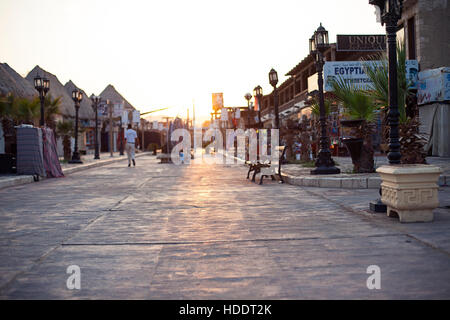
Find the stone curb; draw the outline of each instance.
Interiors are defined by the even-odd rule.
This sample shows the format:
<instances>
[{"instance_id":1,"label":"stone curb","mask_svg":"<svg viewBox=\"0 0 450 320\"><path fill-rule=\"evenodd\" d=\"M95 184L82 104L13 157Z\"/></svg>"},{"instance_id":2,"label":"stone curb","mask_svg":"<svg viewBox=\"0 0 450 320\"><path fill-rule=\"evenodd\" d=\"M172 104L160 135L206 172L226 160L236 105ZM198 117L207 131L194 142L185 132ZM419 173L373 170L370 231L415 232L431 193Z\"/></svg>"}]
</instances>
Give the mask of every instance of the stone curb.
<instances>
[{"instance_id":1,"label":"stone curb","mask_svg":"<svg viewBox=\"0 0 450 320\"><path fill-rule=\"evenodd\" d=\"M309 187L328 188L358 189L379 189L381 184L381 178L377 175L367 177L356 176L358 177L348 177L326 176L319 177L315 176L296 176L284 173L282 168L282 176L284 181L289 184L293 185ZM446 187L450 185L450 176L444 175L440 175L438 182L439 187ZM224 156L233 158L237 161L244 164L245 161L232 155L227 155L226 153L222 153Z\"/></svg>"},{"instance_id":2,"label":"stone curb","mask_svg":"<svg viewBox=\"0 0 450 320\"><path fill-rule=\"evenodd\" d=\"M282 172L282 176L285 182L292 185L303 186L308 187L331 188L356 189L380 189L381 179L379 176L365 177L338 177L334 176L330 177L296 176L286 174ZM450 183L450 176L440 175L438 182L439 187L448 187Z\"/></svg>"},{"instance_id":3,"label":"stone curb","mask_svg":"<svg viewBox=\"0 0 450 320\"><path fill-rule=\"evenodd\" d=\"M112 159L104 160L100 160L100 162L94 162L86 164L81 164L81 165L68 168L62 168L64 175L68 175L77 172L93 168L102 166L121 161L127 160L127 156L124 157L116 157ZM32 175L21 175L17 176L12 176L9 178L0 180L0 189L34 182L34 179ZM153 154L149 152L145 152L143 153L139 153L135 155L136 158L140 157ZM41 180L46 179L43 177L38 178Z\"/></svg>"}]
</instances>

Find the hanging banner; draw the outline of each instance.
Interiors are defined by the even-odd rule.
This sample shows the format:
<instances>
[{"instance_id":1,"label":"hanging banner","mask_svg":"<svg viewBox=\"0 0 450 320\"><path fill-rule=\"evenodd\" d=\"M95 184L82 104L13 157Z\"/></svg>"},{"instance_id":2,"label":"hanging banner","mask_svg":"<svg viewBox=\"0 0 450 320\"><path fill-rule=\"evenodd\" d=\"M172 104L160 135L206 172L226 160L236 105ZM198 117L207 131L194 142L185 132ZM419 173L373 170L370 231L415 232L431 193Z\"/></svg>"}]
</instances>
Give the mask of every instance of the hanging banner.
<instances>
[{"instance_id":1,"label":"hanging banner","mask_svg":"<svg viewBox=\"0 0 450 320\"><path fill-rule=\"evenodd\" d=\"M450 68L446 67L440 67L442 68L430 69L426 70L419 73L419 82L417 96L419 105L428 103L437 102L450 101Z\"/></svg>"},{"instance_id":2,"label":"hanging banner","mask_svg":"<svg viewBox=\"0 0 450 320\"><path fill-rule=\"evenodd\" d=\"M358 88L365 90L370 89L372 82L365 72L364 67L365 62L377 66L381 66L381 61L372 61L368 62L354 61L334 61L330 62L325 62L323 70L324 76L324 91L334 91L331 84L333 80L337 80L340 76L346 83L350 82ZM406 77L409 81L411 85L410 88L413 89L417 88L417 82L418 64L417 60L406 60Z\"/></svg>"},{"instance_id":3,"label":"hanging banner","mask_svg":"<svg viewBox=\"0 0 450 320\"><path fill-rule=\"evenodd\" d=\"M212 106L214 111L217 111L223 108L224 104L223 103L223 93L213 93L212 96Z\"/></svg>"},{"instance_id":4,"label":"hanging banner","mask_svg":"<svg viewBox=\"0 0 450 320\"><path fill-rule=\"evenodd\" d=\"M138 124L140 123L140 111L136 110L133 110L133 115L132 122Z\"/></svg>"},{"instance_id":5,"label":"hanging banner","mask_svg":"<svg viewBox=\"0 0 450 320\"><path fill-rule=\"evenodd\" d=\"M220 119L222 121L228 121L228 110L226 108L222 108L221 110L221 114Z\"/></svg>"},{"instance_id":6,"label":"hanging banner","mask_svg":"<svg viewBox=\"0 0 450 320\"><path fill-rule=\"evenodd\" d=\"M124 104L122 103L115 103L113 106L113 117L122 117L122 114L124 110Z\"/></svg>"},{"instance_id":7,"label":"hanging banner","mask_svg":"<svg viewBox=\"0 0 450 320\"><path fill-rule=\"evenodd\" d=\"M122 113L121 120L122 118L122 126L125 127L127 126L128 122L128 112L124 110Z\"/></svg>"},{"instance_id":8,"label":"hanging banner","mask_svg":"<svg viewBox=\"0 0 450 320\"><path fill-rule=\"evenodd\" d=\"M99 117L107 117L108 115L108 106L105 101L101 101L98 106L97 111Z\"/></svg>"}]
</instances>

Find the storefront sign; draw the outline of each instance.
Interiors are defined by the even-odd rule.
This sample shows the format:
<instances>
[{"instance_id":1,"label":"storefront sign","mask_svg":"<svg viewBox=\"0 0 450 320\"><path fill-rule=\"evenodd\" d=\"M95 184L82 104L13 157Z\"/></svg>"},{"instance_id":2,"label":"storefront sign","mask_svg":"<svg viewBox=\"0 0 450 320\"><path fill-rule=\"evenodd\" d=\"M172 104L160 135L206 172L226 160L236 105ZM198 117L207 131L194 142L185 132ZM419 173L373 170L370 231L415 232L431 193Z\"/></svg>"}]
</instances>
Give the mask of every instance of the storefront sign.
<instances>
[{"instance_id":1,"label":"storefront sign","mask_svg":"<svg viewBox=\"0 0 450 320\"><path fill-rule=\"evenodd\" d=\"M419 73L418 88L417 96L419 105L435 102L450 101L450 68L441 67L443 68L432 69L423 71Z\"/></svg>"},{"instance_id":2,"label":"storefront sign","mask_svg":"<svg viewBox=\"0 0 450 320\"><path fill-rule=\"evenodd\" d=\"M337 35L337 39L336 48L337 51L386 51L386 35Z\"/></svg>"},{"instance_id":3,"label":"storefront sign","mask_svg":"<svg viewBox=\"0 0 450 320\"><path fill-rule=\"evenodd\" d=\"M333 91L331 83L339 78L343 79L347 83L349 82L358 88L366 90L370 89L372 84L364 69L364 62L358 61L335 61L331 62L326 62L324 66L324 91ZM417 78L418 64L417 60L406 60L406 70L407 72L406 77L410 84L410 88L413 89L417 88ZM381 61L370 61L369 64L381 65Z\"/></svg>"}]
</instances>

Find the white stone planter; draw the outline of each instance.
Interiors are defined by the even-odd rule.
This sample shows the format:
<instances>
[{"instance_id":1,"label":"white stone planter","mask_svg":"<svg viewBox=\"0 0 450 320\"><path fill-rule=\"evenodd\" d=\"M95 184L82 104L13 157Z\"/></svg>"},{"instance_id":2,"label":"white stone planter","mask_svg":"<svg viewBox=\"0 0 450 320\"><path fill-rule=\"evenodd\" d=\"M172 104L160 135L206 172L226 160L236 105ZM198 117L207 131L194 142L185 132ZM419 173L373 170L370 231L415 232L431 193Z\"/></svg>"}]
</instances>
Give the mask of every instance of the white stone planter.
<instances>
[{"instance_id":1,"label":"white stone planter","mask_svg":"<svg viewBox=\"0 0 450 320\"><path fill-rule=\"evenodd\" d=\"M382 181L381 185L382 191L381 201L387 206L387 216L394 216L397 212L400 222L428 222L433 220L433 209L439 206L438 193L438 187L437 183L441 170L439 167L428 165L388 165L380 167L376 170L380 175Z\"/></svg>"}]
</instances>

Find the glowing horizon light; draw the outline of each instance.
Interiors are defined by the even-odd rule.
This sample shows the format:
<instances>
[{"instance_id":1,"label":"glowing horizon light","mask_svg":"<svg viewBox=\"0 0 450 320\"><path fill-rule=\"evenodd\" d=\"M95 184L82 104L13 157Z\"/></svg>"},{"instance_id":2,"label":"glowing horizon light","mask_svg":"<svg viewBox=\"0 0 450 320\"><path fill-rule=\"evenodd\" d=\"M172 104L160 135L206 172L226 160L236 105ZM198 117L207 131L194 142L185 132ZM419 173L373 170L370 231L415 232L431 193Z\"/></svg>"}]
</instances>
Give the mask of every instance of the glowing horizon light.
<instances>
[{"instance_id":1,"label":"glowing horizon light","mask_svg":"<svg viewBox=\"0 0 450 320\"><path fill-rule=\"evenodd\" d=\"M344 3L331 0L324 0L320 10L316 10L316 4L290 0L280 0L275 4L266 0L222 1L194 0L190 1L144 1L132 0L124 2L101 0L47 0L38 2L30 0L1 0L0 5L0 29L9 31L3 33L0 45L1 58L20 74L25 75L37 65L57 76L62 83L71 80L88 93L99 94L108 84L112 84L131 104L143 112L162 107L171 106L168 110L154 115L185 116L189 107L191 118L194 99L197 122L210 119L212 92L223 92L226 106L243 106L247 104L243 96L257 85L261 85L266 95L273 90L267 80L267 74L272 67L279 71L279 85L288 78L284 75L308 54L308 39L322 21L330 33L330 42L334 41L336 34L347 34L357 27L360 34L384 34L383 28L374 19L372 6L365 1L349 0ZM301 12L309 12L308 16L303 16ZM343 18L351 15L351 21ZM74 36L82 41L73 41Z\"/></svg>"}]
</instances>

